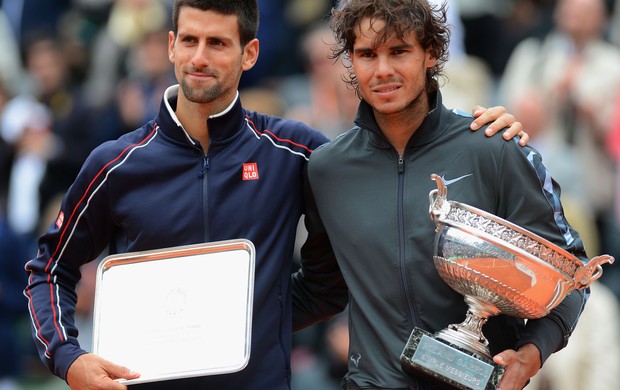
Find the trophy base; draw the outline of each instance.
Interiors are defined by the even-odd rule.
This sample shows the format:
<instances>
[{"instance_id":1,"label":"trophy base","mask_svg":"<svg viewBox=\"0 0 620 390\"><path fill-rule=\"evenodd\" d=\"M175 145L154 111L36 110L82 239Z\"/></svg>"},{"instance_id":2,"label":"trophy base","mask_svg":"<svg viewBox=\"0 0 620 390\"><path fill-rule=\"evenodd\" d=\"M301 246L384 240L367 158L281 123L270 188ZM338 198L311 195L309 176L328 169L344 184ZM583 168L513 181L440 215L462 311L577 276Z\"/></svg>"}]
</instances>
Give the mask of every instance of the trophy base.
<instances>
[{"instance_id":1,"label":"trophy base","mask_svg":"<svg viewBox=\"0 0 620 390\"><path fill-rule=\"evenodd\" d=\"M495 363L487 357L434 337L432 334L419 328L414 328L400 358L402 368L409 374L418 377L422 377L446 388L469 390L491 390L496 388L504 371L504 367Z\"/></svg>"}]
</instances>

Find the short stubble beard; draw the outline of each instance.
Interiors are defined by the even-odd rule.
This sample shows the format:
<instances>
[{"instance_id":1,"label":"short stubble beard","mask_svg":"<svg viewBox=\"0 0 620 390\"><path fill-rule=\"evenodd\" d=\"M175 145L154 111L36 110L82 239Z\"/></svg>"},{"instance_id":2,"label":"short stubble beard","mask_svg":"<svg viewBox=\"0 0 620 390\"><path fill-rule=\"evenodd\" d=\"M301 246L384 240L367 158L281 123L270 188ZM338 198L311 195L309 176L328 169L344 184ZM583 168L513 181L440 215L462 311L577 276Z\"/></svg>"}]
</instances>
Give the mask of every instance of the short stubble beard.
<instances>
[{"instance_id":1,"label":"short stubble beard","mask_svg":"<svg viewBox=\"0 0 620 390\"><path fill-rule=\"evenodd\" d=\"M210 103L217 99L222 93L221 86L218 84L212 87L200 89L193 88L188 85L185 81L181 81L181 87L182 91L187 100L194 103L203 104Z\"/></svg>"}]
</instances>

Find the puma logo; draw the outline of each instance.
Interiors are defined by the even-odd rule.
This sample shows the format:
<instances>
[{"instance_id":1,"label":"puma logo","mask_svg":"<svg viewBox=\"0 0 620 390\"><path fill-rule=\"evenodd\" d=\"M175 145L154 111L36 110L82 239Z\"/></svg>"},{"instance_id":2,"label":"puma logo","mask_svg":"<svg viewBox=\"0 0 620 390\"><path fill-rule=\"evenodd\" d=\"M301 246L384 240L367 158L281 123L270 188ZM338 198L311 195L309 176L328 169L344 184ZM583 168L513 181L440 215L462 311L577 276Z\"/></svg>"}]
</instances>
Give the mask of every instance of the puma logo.
<instances>
[{"instance_id":1,"label":"puma logo","mask_svg":"<svg viewBox=\"0 0 620 390\"><path fill-rule=\"evenodd\" d=\"M354 364L357 369L359 362L361 360L361 356L358 352L356 355L351 355L350 359Z\"/></svg>"}]
</instances>

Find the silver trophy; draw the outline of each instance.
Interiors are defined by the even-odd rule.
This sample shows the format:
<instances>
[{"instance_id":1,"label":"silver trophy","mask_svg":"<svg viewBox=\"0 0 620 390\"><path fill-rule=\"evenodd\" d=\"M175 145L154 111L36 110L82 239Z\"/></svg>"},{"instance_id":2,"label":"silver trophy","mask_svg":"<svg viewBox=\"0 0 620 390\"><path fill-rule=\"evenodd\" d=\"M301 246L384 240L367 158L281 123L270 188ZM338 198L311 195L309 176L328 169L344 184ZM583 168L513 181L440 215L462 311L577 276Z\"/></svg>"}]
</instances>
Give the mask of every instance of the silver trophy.
<instances>
[{"instance_id":1,"label":"silver trophy","mask_svg":"<svg viewBox=\"0 0 620 390\"><path fill-rule=\"evenodd\" d=\"M494 363L488 347L488 341L482 333L482 328L489 318L500 313L524 319L533 319L545 316L565 298L572 290L585 288L602 276L602 264L614 262L614 258L607 255L595 257L585 264L576 257L550 242L510 222L484 211L465 204L447 200L447 188L439 176L434 174L430 177L437 182L437 189L430 192L430 216L437 225L436 231L434 263L442 279L451 287L464 296L468 309L465 320L459 324L453 324L438 332L433 334L419 328L413 330L400 358L403 369L413 375L426 377L451 388L480 390L495 389L504 371L504 367Z\"/></svg>"}]
</instances>

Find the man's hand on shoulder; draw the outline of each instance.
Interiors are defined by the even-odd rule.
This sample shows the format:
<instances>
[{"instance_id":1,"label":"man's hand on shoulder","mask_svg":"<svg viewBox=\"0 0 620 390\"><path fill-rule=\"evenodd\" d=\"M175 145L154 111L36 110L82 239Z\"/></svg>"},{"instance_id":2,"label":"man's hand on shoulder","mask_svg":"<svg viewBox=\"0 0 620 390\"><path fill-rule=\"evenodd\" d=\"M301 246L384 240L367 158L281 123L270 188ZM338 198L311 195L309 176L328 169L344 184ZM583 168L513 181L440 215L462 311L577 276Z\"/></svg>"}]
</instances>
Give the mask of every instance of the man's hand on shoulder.
<instances>
[{"instance_id":1,"label":"man's hand on shoulder","mask_svg":"<svg viewBox=\"0 0 620 390\"><path fill-rule=\"evenodd\" d=\"M80 356L72 363L67 372L66 381L72 390L104 389L108 390L126 390L126 386L114 380L117 379L134 379L139 377L140 375L125 367L120 366L110 362L94 354L85 354Z\"/></svg>"},{"instance_id":2,"label":"man's hand on shoulder","mask_svg":"<svg viewBox=\"0 0 620 390\"><path fill-rule=\"evenodd\" d=\"M516 120L514 116L506 111L505 107L501 106L495 106L490 108L486 108L481 106L475 106L472 111L472 113L475 119L469 127L474 131L479 129L485 124L490 123L485 132L486 136L491 136L503 129L506 129L503 134L503 138L508 140L518 135L520 137L519 144L524 147L529 141L529 136L523 129L522 123Z\"/></svg>"}]
</instances>

